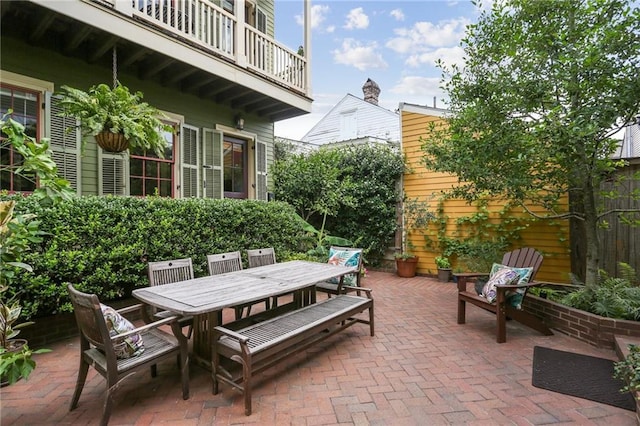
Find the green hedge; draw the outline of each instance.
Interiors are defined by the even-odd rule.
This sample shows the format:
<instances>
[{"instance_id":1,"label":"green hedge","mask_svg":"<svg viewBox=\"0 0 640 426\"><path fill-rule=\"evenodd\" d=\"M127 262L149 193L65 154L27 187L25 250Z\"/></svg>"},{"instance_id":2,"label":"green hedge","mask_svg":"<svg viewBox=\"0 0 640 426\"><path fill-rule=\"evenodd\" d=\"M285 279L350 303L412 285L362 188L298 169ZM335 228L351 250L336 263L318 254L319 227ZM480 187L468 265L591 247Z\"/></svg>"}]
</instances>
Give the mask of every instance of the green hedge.
<instances>
[{"instance_id":1,"label":"green hedge","mask_svg":"<svg viewBox=\"0 0 640 426\"><path fill-rule=\"evenodd\" d=\"M77 285L79 289L97 294L103 302L128 297L134 288L148 285L146 262L188 257L193 258L195 277L207 275L206 254L241 250L246 257L245 249L274 247L279 261L297 257L304 238L301 224L288 204L277 202L263 202L251 200L226 200L111 197L90 197L77 198L49 208L42 208L29 198L21 199L16 210L36 213L41 222L40 229L48 233L41 244L35 245L23 260L34 268L32 273L19 271L10 291L19 291L19 297L24 307L23 318L30 318L70 310L66 288L67 282Z\"/></svg>"},{"instance_id":2,"label":"green hedge","mask_svg":"<svg viewBox=\"0 0 640 426\"><path fill-rule=\"evenodd\" d=\"M405 168L404 160L399 151L385 145L369 145L343 146L335 148L322 149L306 153L290 153L281 147L278 160L270 170L274 183L274 189L277 200L285 201L296 207L298 213L318 229L322 226L323 216L320 209L313 209L318 203L317 198L322 196L332 186L338 186L336 182L326 181L325 170L334 168L340 171L337 176L327 173L339 182L349 181L352 186L349 193L351 199L349 205L342 203L326 217L325 230L331 235L346 238L354 242L359 247L364 248L368 264L375 266L380 264L386 250L394 244L394 238L397 227L397 205L401 197L398 187Z\"/></svg>"}]
</instances>

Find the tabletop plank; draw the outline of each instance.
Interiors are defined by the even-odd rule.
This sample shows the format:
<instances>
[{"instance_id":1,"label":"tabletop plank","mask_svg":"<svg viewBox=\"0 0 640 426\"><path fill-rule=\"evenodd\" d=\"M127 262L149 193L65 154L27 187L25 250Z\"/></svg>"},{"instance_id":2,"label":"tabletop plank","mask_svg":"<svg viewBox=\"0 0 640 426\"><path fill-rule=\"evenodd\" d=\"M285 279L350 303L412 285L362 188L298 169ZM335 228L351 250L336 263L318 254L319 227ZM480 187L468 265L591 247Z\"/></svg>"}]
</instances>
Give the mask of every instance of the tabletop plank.
<instances>
[{"instance_id":1,"label":"tabletop plank","mask_svg":"<svg viewBox=\"0 0 640 426\"><path fill-rule=\"evenodd\" d=\"M282 294L309 287L318 282L340 277L345 274L357 272L357 267L339 266L298 260L273 264L234 272L198 278L191 280L133 290L133 296L147 304L184 315L198 315Z\"/></svg>"}]
</instances>

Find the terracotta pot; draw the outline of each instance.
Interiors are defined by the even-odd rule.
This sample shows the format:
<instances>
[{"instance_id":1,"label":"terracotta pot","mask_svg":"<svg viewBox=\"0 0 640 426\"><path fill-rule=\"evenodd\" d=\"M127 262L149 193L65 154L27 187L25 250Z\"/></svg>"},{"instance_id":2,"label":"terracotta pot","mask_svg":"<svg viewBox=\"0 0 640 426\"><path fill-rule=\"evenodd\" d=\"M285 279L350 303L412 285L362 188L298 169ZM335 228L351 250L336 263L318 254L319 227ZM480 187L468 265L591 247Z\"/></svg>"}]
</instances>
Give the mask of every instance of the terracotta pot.
<instances>
[{"instance_id":1,"label":"terracotta pot","mask_svg":"<svg viewBox=\"0 0 640 426\"><path fill-rule=\"evenodd\" d=\"M95 139L98 145L104 150L108 152L118 153L125 151L129 148L129 142L122 133L113 133L109 131L104 131L95 135Z\"/></svg>"},{"instance_id":2,"label":"terracotta pot","mask_svg":"<svg viewBox=\"0 0 640 426\"><path fill-rule=\"evenodd\" d=\"M416 255L416 257L404 259L396 259L396 264L397 274L399 277L408 278L415 277L416 273L418 258Z\"/></svg>"}]
</instances>

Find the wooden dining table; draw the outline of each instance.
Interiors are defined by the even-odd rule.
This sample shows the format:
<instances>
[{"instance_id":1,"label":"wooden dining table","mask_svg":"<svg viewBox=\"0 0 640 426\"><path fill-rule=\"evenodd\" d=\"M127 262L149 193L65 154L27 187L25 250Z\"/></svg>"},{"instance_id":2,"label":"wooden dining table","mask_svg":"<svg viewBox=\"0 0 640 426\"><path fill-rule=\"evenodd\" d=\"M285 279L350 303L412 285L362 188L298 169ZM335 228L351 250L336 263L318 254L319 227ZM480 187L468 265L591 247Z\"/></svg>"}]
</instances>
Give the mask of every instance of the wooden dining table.
<instances>
[{"instance_id":1,"label":"wooden dining table","mask_svg":"<svg viewBox=\"0 0 640 426\"><path fill-rule=\"evenodd\" d=\"M199 364L210 368L212 335L213 328L221 323L223 309L280 295L294 293L293 301L267 312L262 312L251 318L241 320L237 322L238 326L259 319L259 315L272 316L316 302L315 287L316 283L333 279L342 280L344 275L358 272L357 266L342 266L316 262L295 260L216 275L206 276L180 282L135 289L132 295L142 302L156 308L194 317L193 340L193 358Z\"/></svg>"}]
</instances>

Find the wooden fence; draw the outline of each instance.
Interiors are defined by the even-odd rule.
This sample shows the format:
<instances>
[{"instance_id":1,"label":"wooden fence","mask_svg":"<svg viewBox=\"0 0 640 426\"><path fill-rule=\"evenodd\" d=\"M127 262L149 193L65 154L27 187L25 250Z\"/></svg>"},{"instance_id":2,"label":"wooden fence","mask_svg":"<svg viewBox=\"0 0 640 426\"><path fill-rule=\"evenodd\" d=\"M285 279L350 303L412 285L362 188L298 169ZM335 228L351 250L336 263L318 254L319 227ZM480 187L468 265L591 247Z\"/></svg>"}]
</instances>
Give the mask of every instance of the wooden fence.
<instances>
[{"instance_id":1,"label":"wooden fence","mask_svg":"<svg viewBox=\"0 0 640 426\"><path fill-rule=\"evenodd\" d=\"M601 244L600 261L600 267L612 276L619 276L619 262L625 262L635 269L636 273L640 276L640 227L632 227L621 222L617 215L609 215L606 219L609 224L608 229L600 229L599 234ZM631 194L635 191L640 193L640 181L632 179L634 173L640 172L640 164L632 164L618 171L614 177L625 177L626 179L623 184L624 191L619 198L604 200L604 210L621 209L640 209L640 200L634 200ZM613 179L603 185L603 190L613 190ZM637 219L640 214L635 214Z\"/></svg>"}]
</instances>

